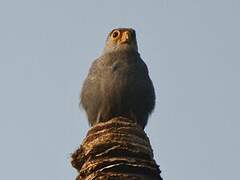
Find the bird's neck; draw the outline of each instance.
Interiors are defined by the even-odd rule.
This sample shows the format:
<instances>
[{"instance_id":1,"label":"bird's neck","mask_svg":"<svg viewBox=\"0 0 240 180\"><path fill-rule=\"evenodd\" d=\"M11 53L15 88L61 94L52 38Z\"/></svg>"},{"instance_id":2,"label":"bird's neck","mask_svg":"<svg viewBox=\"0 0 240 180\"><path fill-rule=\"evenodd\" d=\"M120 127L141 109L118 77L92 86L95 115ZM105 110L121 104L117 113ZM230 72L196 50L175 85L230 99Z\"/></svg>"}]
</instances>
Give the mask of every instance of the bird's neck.
<instances>
[{"instance_id":1,"label":"bird's neck","mask_svg":"<svg viewBox=\"0 0 240 180\"><path fill-rule=\"evenodd\" d=\"M116 49L118 48L114 49L104 49L102 53L102 55L115 55L113 56L117 55L126 54L124 55L128 54L131 55L140 56L139 52L132 48L124 48L118 49L120 48Z\"/></svg>"}]
</instances>

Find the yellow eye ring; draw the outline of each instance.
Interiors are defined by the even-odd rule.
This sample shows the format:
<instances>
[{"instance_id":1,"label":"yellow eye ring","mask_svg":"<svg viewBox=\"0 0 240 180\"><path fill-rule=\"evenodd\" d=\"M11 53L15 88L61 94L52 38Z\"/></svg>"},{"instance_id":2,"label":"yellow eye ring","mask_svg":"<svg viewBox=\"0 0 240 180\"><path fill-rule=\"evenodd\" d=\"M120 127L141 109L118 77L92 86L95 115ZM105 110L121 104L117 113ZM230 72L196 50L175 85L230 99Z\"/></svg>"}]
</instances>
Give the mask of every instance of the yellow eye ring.
<instances>
[{"instance_id":1,"label":"yellow eye ring","mask_svg":"<svg viewBox=\"0 0 240 180\"><path fill-rule=\"evenodd\" d=\"M112 33L112 37L115 38L119 36L120 32L119 31L115 31Z\"/></svg>"}]
</instances>

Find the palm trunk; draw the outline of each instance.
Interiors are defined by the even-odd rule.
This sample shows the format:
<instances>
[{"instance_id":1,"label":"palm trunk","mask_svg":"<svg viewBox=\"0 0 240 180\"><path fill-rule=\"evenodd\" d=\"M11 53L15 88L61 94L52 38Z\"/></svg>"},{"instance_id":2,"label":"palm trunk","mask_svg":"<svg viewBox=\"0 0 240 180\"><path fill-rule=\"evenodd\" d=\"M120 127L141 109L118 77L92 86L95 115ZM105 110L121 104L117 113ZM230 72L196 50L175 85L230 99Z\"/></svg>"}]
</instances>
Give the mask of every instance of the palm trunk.
<instances>
[{"instance_id":1,"label":"palm trunk","mask_svg":"<svg viewBox=\"0 0 240 180\"><path fill-rule=\"evenodd\" d=\"M76 180L109 179L127 179L131 180L136 179L149 180L162 180L159 167L153 158L153 152L148 138L143 129L130 119L118 117L103 123L99 123L91 128L88 132L86 137L80 146L72 155L72 166L77 169L79 174L76 178Z\"/></svg>"}]
</instances>

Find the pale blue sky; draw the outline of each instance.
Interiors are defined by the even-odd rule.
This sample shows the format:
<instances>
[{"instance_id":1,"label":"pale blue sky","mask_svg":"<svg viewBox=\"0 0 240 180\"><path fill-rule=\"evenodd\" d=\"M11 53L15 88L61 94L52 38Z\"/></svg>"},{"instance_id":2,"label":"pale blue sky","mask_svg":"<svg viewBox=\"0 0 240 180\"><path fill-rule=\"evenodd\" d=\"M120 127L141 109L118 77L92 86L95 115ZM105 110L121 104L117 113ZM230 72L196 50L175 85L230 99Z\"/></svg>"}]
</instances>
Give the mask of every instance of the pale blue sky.
<instances>
[{"instance_id":1,"label":"pale blue sky","mask_svg":"<svg viewBox=\"0 0 240 180\"><path fill-rule=\"evenodd\" d=\"M93 1L31 0L0 0L0 106L1 110L0 117L0 160L0 180L58 180L74 179L76 172L70 165L70 155L79 145L87 132L88 126L84 112L78 110L78 103L79 91L91 63L102 51L106 35L114 27L132 27L136 29L140 53L147 64L156 89L157 101L156 109L150 119L146 131L152 144L156 161L160 164L164 180L215 180L240 179L239 171L240 163L240 92L240 0L195 0L123 1L97 0Z\"/></svg>"}]
</instances>

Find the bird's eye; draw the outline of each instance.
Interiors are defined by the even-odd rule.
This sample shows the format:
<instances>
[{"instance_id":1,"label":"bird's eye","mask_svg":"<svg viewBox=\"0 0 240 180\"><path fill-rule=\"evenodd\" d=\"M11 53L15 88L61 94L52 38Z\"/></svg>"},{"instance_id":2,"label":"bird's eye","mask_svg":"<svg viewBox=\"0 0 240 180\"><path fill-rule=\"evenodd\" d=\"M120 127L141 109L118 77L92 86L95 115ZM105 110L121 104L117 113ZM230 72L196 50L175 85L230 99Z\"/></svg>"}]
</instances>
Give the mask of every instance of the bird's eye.
<instances>
[{"instance_id":1,"label":"bird's eye","mask_svg":"<svg viewBox=\"0 0 240 180\"><path fill-rule=\"evenodd\" d=\"M116 31L114 33L113 31L112 37L115 38L120 34L118 33L120 32Z\"/></svg>"}]
</instances>

